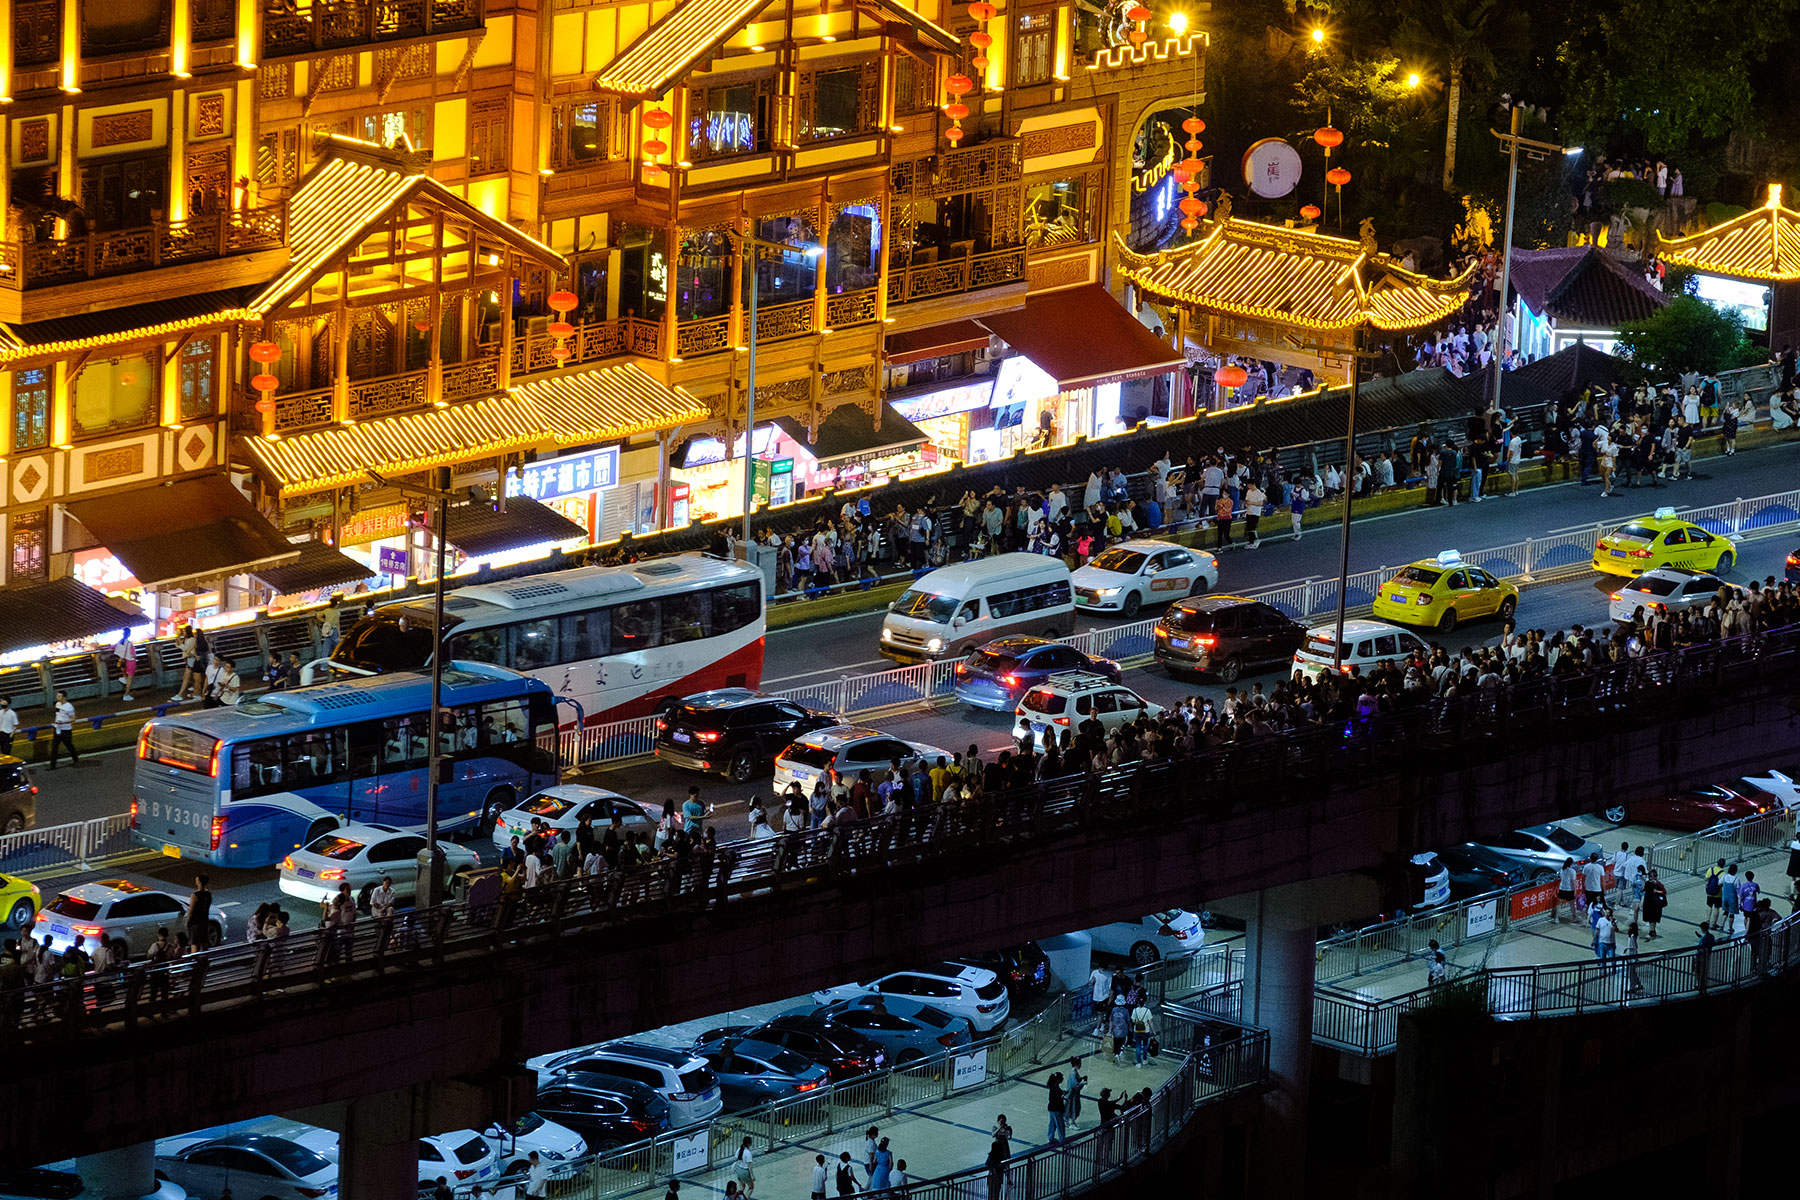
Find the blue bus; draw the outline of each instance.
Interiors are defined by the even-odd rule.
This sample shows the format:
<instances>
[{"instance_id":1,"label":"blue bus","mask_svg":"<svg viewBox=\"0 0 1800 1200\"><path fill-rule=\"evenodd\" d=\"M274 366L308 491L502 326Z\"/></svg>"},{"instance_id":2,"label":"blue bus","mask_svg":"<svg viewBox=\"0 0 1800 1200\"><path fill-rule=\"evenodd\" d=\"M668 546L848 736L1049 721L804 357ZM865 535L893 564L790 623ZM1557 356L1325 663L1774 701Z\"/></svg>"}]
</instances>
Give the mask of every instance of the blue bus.
<instances>
[{"instance_id":1,"label":"blue bus","mask_svg":"<svg viewBox=\"0 0 1800 1200\"><path fill-rule=\"evenodd\" d=\"M278 692L231 707L172 714L149 721L140 734L131 808L133 842L165 854L230 867L265 867L347 821L417 827L425 822L428 775L430 676L398 673ZM542 681L497 666L457 661L444 671L438 821L442 832L492 825L499 813L557 779L557 715L552 691Z\"/></svg>"}]
</instances>

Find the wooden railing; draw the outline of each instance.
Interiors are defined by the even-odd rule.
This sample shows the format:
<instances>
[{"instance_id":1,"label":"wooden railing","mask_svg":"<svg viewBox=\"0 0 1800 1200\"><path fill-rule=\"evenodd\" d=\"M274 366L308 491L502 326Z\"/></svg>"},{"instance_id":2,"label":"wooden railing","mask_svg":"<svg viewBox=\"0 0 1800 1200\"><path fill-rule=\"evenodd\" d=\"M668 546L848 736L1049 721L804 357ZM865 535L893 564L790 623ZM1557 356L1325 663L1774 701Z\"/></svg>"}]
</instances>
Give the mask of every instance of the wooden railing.
<instances>
[{"instance_id":1,"label":"wooden railing","mask_svg":"<svg viewBox=\"0 0 1800 1200\"><path fill-rule=\"evenodd\" d=\"M272 56L301 54L323 49L477 29L483 21L483 0L314 0L309 11L264 12L264 55Z\"/></svg>"},{"instance_id":2,"label":"wooden railing","mask_svg":"<svg viewBox=\"0 0 1800 1200\"><path fill-rule=\"evenodd\" d=\"M866 288L858 290L828 295L826 303L826 322L828 328L835 330L873 322L877 315L878 288Z\"/></svg>"},{"instance_id":3,"label":"wooden railing","mask_svg":"<svg viewBox=\"0 0 1800 1200\"><path fill-rule=\"evenodd\" d=\"M166 220L140 227L91 233L77 237L0 243L0 286L14 291L49 286L191 262L222 258L285 246L287 235L287 210L285 204L248 210L201 214L178 221Z\"/></svg>"},{"instance_id":4,"label":"wooden railing","mask_svg":"<svg viewBox=\"0 0 1800 1200\"><path fill-rule=\"evenodd\" d=\"M893 267L888 282L888 299L890 304L901 304L940 296L957 294L1023 281L1025 277L1025 252L1022 246L975 255L963 256L932 263Z\"/></svg>"},{"instance_id":5,"label":"wooden railing","mask_svg":"<svg viewBox=\"0 0 1800 1200\"><path fill-rule=\"evenodd\" d=\"M560 365L575 366L628 355L656 358L662 357L662 327L660 322L631 317L614 320L585 323L575 326L575 331L563 344L572 352ZM516 337L511 348L511 369L515 376L536 374L558 369L559 363L552 352L558 344L557 339L545 332ZM497 343L481 344L480 350L485 354L497 353Z\"/></svg>"},{"instance_id":6,"label":"wooden railing","mask_svg":"<svg viewBox=\"0 0 1800 1200\"><path fill-rule=\"evenodd\" d=\"M490 346L488 352L464 362L443 364L439 395L431 394L429 367L373 378L348 381L348 416L355 421L377 418L423 407L439 399L453 401L480 397L498 391L498 348ZM326 387L275 395L274 433L288 434L330 424L334 419L334 387ZM241 408L250 412L257 397L247 394ZM250 433L262 433L261 417L257 416Z\"/></svg>"},{"instance_id":7,"label":"wooden railing","mask_svg":"<svg viewBox=\"0 0 1800 1200\"><path fill-rule=\"evenodd\" d=\"M814 301L809 299L777 305L760 306L757 314L756 331L759 342L766 342L811 333L814 329Z\"/></svg>"}]
</instances>

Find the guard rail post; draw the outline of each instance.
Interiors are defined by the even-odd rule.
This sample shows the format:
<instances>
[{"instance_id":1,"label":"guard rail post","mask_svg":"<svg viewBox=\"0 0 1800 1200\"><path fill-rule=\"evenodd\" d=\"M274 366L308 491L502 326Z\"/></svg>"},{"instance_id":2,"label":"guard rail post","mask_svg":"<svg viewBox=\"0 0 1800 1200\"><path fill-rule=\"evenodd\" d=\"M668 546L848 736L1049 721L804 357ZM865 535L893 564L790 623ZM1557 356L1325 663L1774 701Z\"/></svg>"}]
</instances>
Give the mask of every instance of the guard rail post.
<instances>
[{"instance_id":1,"label":"guard rail post","mask_svg":"<svg viewBox=\"0 0 1800 1200\"><path fill-rule=\"evenodd\" d=\"M1736 534L1741 533L1744 511L1744 499L1740 498L1734 498L1731 522L1731 533Z\"/></svg>"}]
</instances>

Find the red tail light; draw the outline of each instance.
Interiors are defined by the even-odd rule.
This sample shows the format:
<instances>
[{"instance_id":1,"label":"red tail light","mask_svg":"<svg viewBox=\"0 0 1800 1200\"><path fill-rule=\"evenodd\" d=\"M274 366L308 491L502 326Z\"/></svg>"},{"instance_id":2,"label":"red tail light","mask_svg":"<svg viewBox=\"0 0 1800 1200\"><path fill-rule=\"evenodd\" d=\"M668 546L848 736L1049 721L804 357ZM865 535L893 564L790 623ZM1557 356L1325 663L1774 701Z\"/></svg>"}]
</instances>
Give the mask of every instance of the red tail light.
<instances>
[{"instance_id":1,"label":"red tail light","mask_svg":"<svg viewBox=\"0 0 1800 1200\"><path fill-rule=\"evenodd\" d=\"M1630 551L1630 555L1634 557L1647 558L1652 556L1650 550L1642 548Z\"/></svg>"},{"instance_id":2,"label":"red tail light","mask_svg":"<svg viewBox=\"0 0 1800 1200\"><path fill-rule=\"evenodd\" d=\"M659 732L668 730L668 721L660 717L655 719L655 727Z\"/></svg>"},{"instance_id":3,"label":"red tail light","mask_svg":"<svg viewBox=\"0 0 1800 1200\"><path fill-rule=\"evenodd\" d=\"M103 928L96 926L73 926L73 932L86 937L100 938L103 933Z\"/></svg>"},{"instance_id":4,"label":"red tail light","mask_svg":"<svg viewBox=\"0 0 1800 1200\"><path fill-rule=\"evenodd\" d=\"M221 815L216 815L211 819L210 832L210 850L216 851L221 844L225 830L226 818ZM215 768L217 761L217 753L215 750L214 759Z\"/></svg>"},{"instance_id":5,"label":"red tail light","mask_svg":"<svg viewBox=\"0 0 1800 1200\"><path fill-rule=\"evenodd\" d=\"M969 669L966 663L958 663L955 668L955 674L958 676L965 676L969 673Z\"/></svg>"},{"instance_id":6,"label":"red tail light","mask_svg":"<svg viewBox=\"0 0 1800 1200\"><path fill-rule=\"evenodd\" d=\"M696 735L701 742L710 743L718 741L721 736L720 732L701 732Z\"/></svg>"},{"instance_id":7,"label":"red tail light","mask_svg":"<svg viewBox=\"0 0 1800 1200\"><path fill-rule=\"evenodd\" d=\"M1010 687L1018 686L1019 681L1016 675L1008 674L1001 677L1001 682Z\"/></svg>"},{"instance_id":8,"label":"red tail light","mask_svg":"<svg viewBox=\"0 0 1800 1200\"><path fill-rule=\"evenodd\" d=\"M1615 602L1621 600L1621 594L1617 592L1610 594L1610 599Z\"/></svg>"},{"instance_id":9,"label":"red tail light","mask_svg":"<svg viewBox=\"0 0 1800 1200\"><path fill-rule=\"evenodd\" d=\"M468 1179L476 1174L475 1169L458 1169L454 1172L456 1179L461 1180Z\"/></svg>"},{"instance_id":10,"label":"red tail light","mask_svg":"<svg viewBox=\"0 0 1800 1200\"><path fill-rule=\"evenodd\" d=\"M294 861L291 855L284 857L280 865L280 869L285 870L291 870L295 869Z\"/></svg>"},{"instance_id":11,"label":"red tail light","mask_svg":"<svg viewBox=\"0 0 1800 1200\"><path fill-rule=\"evenodd\" d=\"M815 1089L820 1086L819 1081L815 1080L814 1081L797 1083L794 1090L797 1092L807 1092Z\"/></svg>"},{"instance_id":12,"label":"red tail light","mask_svg":"<svg viewBox=\"0 0 1800 1200\"><path fill-rule=\"evenodd\" d=\"M639 1119L633 1119L629 1122L632 1128L641 1132L650 1130L654 1127L652 1122Z\"/></svg>"},{"instance_id":13,"label":"red tail light","mask_svg":"<svg viewBox=\"0 0 1800 1200\"><path fill-rule=\"evenodd\" d=\"M345 879L346 875L346 869L327 869L319 871L318 875L318 879L329 881L341 881Z\"/></svg>"},{"instance_id":14,"label":"red tail light","mask_svg":"<svg viewBox=\"0 0 1800 1200\"><path fill-rule=\"evenodd\" d=\"M1194 639L1196 644L1200 646L1209 648L1217 644L1217 637L1214 635L1200 635Z\"/></svg>"},{"instance_id":15,"label":"red tail light","mask_svg":"<svg viewBox=\"0 0 1800 1200\"><path fill-rule=\"evenodd\" d=\"M977 1008L979 1012L986 1013L994 1011L997 1006L991 1003L989 1004L978 1004Z\"/></svg>"},{"instance_id":16,"label":"red tail light","mask_svg":"<svg viewBox=\"0 0 1800 1200\"><path fill-rule=\"evenodd\" d=\"M130 827L134 829L138 827L139 821L139 802L135 794L131 800L129 809ZM33 790L35 794L36 789L34 786Z\"/></svg>"},{"instance_id":17,"label":"red tail light","mask_svg":"<svg viewBox=\"0 0 1800 1200\"><path fill-rule=\"evenodd\" d=\"M939 1044L947 1048L953 1048L959 1044L959 1038L953 1033L939 1036L936 1040Z\"/></svg>"},{"instance_id":18,"label":"red tail light","mask_svg":"<svg viewBox=\"0 0 1800 1200\"><path fill-rule=\"evenodd\" d=\"M1791 554L1786 557L1786 564L1791 567L1800 567L1800 555Z\"/></svg>"}]
</instances>

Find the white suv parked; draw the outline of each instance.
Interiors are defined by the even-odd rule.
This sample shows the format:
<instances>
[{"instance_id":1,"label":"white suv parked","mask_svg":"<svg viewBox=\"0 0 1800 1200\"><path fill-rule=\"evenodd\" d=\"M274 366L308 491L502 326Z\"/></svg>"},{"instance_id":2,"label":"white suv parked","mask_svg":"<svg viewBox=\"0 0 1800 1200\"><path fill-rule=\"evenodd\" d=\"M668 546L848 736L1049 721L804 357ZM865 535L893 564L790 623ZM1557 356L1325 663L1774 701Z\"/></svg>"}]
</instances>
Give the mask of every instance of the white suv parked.
<instances>
[{"instance_id":1,"label":"white suv parked","mask_svg":"<svg viewBox=\"0 0 1800 1200\"><path fill-rule=\"evenodd\" d=\"M1078 729L1091 716L1096 718L1107 732L1122 724L1146 716L1154 718L1163 711L1162 707L1147 700L1131 689L1097 673L1075 671L1056 674L1024 694L1015 709L1015 718L1028 721L1038 749L1060 738L1062 728ZM1020 725L1016 719L1013 732L1018 733Z\"/></svg>"},{"instance_id":2,"label":"white suv parked","mask_svg":"<svg viewBox=\"0 0 1800 1200\"><path fill-rule=\"evenodd\" d=\"M897 972L865 984L851 984L815 991L812 996L821 1006L874 993L919 1001L968 1020L975 1034L984 1034L1004 1024L1010 1013L1010 997L996 973L985 968L953 963L939 963L923 969Z\"/></svg>"},{"instance_id":3,"label":"white suv parked","mask_svg":"<svg viewBox=\"0 0 1800 1200\"><path fill-rule=\"evenodd\" d=\"M708 1120L724 1109L723 1095L716 1075L706 1060L688 1051L633 1041L618 1041L580 1048L531 1059L526 1065L538 1071L541 1083L547 1086L555 1076L575 1072L594 1072L644 1084L662 1095L669 1103L671 1127L681 1127Z\"/></svg>"}]
</instances>

